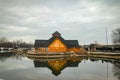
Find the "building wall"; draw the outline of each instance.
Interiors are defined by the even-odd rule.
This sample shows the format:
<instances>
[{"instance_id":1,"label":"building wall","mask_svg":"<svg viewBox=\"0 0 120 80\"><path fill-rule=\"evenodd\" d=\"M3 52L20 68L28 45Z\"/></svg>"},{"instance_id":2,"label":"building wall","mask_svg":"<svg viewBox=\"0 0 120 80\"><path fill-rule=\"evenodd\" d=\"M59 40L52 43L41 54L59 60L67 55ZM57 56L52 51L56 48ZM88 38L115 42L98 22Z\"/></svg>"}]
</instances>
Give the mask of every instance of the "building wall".
<instances>
[{"instance_id":1,"label":"building wall","mask_svg":"<svg viewBox=\"0 0 120 80\"><path fill-rule=\"evenodd\" d=\"M80 48L68 48L67 51L70 52L80 52Z\"/></svg>"},{"instance_id":2,"label":"building wall","mask_svg":"<svg viewBox=\"0 0 120 80\"><path fill-rule=\"evenodd\" d=\"M40 48L35 48L35 52L38 53L36 52L46 53L48 49L49 48L43 47L38 47Z\"/></svg>"},{"instance_id":3,"label":"building wall","mask_svg":"<svg viewBox=\"0 0 120 80\"><path fill-rule=\"evenodd\" d=\"M60 41L57 37L48 47L48 52L66 52L67 51L67 47L64 45L62 41Z\"/></svg>"}]
</instances>

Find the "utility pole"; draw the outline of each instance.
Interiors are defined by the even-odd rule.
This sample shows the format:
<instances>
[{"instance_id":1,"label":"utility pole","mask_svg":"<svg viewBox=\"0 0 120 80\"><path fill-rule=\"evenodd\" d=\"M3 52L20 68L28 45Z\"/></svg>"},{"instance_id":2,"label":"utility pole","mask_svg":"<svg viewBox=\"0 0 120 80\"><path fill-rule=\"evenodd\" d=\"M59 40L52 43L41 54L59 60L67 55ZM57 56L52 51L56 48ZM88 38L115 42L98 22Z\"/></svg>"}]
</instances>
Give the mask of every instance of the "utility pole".
<instances>
[{"instance_id":1,"label":"utility pole","mask_svg":"<svg viewBox=\"0 0 120 80\"><path fill-rule=\"evenodd\" d=\"M106 43L108 47L108 33L107 28L105 29L106 35ZM109 74L109 65L107 61L107 80L108 80Z\"/></svg>"},{"instance_id":2,"label":"utility pole","mask_svg":"<svg viewBox=\"0 0 120 80\"><path fill-rule=\"evenodd\" d=\"M107 28L105 29L106 33L106 43L108 46L108 33Z\"/></svg>"}]
</instances>

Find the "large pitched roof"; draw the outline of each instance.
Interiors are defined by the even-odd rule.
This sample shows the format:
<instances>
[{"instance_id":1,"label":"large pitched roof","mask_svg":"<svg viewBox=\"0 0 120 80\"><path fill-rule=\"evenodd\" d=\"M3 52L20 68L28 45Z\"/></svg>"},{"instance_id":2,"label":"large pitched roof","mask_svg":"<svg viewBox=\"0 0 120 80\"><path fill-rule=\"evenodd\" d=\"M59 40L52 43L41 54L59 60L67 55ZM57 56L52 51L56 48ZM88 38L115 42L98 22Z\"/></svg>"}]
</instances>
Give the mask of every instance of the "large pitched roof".
<instances>
[{"instance_id":1,"label":"large pitched roof","mask_svg":"<svg viewBox=\"0 0 120 80\"><path fill-rule=\"evenodd\" d=\"M80 47L78 41L79 40L65 40L67 47Z\"/></svg>"},{"instance_id":2,"label":"large pitched roof","mask_svg":"<svg viewBox=\"0 0 120 80\"><path fill-rule=\"evenodd\" d=\"M47 47L48 45L48 40L35 40L34 47Z\"/></svg>"},{"instance_id":3,"label":"large pitched roof","mask_svg":"<svg viewBox=\"0 0 120 80\"><path fill-rule=\"evenodd\" d=\"M35 44L34 44L34 47L48 47L56 38L59 38L67 47L72 48L72 47L79 47L78 40L66 40L60 36L61 34L59 32L56 32L52 34L53 35L49 40L35 40ZM55 34L55 35L54 35ZM56 35L57 35L57 36ZM58 36L59 35L59 36Z\"/></svg>"},{"instance_id":4,"label":"large pitched roof","mask_svg":"<svg viewBox=\"0 0 120 80\"><path fill-rule=\"evenodd\" d=\"M54 36L49 39L49 44L50 44L57 38L59 38L65 45L65 41L64 38L63 38L60 36Z\"/></svg>"}]
</instances>

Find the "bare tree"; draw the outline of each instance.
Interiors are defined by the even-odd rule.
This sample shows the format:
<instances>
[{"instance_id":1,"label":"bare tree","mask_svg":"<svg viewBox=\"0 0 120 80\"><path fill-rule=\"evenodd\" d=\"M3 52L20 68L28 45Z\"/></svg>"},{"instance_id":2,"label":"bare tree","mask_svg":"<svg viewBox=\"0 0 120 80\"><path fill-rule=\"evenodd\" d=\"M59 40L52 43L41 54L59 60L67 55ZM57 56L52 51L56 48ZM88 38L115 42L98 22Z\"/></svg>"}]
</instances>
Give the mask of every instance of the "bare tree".
<instances>
[{"instance_id":1,"label":"bare tree","mask_svg":"<svg viewBox=\"0 0 120 80\"><path fill-rule=\"evenodd\" d=\"M116 44L120 45L120 28L118 28L114 30L112 34L112 39L114 44Z\"/></svg>"},{"instance_id":2,"label":"bare tree","mask_svg":"<svg viewBox=\"0 0 120 80\"><path fill-rule=\"evenodd\" d=\"M0 39L0 43L4 43L8 41L6 37L1 37Z\"/></svg>"},{"instance_id":3,"label":"bare tree","mask_svg":"<svg viewBox=\"0 0 120 80\"><path fill-rule=\"evenodd\" d=\"M33 44L32 43L28 43L24 41L21 39L13 41L8 40L6 37L0 37L0 47L12 48L13 47L17 46L21 48L29 48L33 47Z\"/></svg>"}]
</instances>

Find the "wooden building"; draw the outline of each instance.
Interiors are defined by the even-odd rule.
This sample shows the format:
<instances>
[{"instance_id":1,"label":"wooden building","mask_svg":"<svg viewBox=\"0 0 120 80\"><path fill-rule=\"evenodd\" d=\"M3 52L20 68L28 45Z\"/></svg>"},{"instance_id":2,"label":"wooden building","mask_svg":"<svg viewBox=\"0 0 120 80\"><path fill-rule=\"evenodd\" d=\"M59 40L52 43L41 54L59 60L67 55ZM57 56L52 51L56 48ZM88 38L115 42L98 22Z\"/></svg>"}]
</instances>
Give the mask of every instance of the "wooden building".
<instances>
[{"instance_id":1,"label":"wooden building","mask_svg":"<svg viewBox=\"0 0 120 80\"><path fill-rule=\"evenodd\" d=\"M109 52L120 52L120 45L107 45L95 44L92 44L88 45L84 45L84 49L88 51L97 51L100 52L98 51Z\"/></svg>"},{"instance_id":2,"label":"wooden building","mask_svg":"<svg viewBox=\"0 0 120 80\"><path fill-rule=\"evenodd\" d=\"M35 52L41 52L56 53L61 52L65 53L68 52L75 52L76 53L80 52L80 47L78 43L78 40L65 40L57 30L55 33L53 33L51 38L47 40L35 40L34 49L35 47Z\"/></svg>"}]
</instances>

